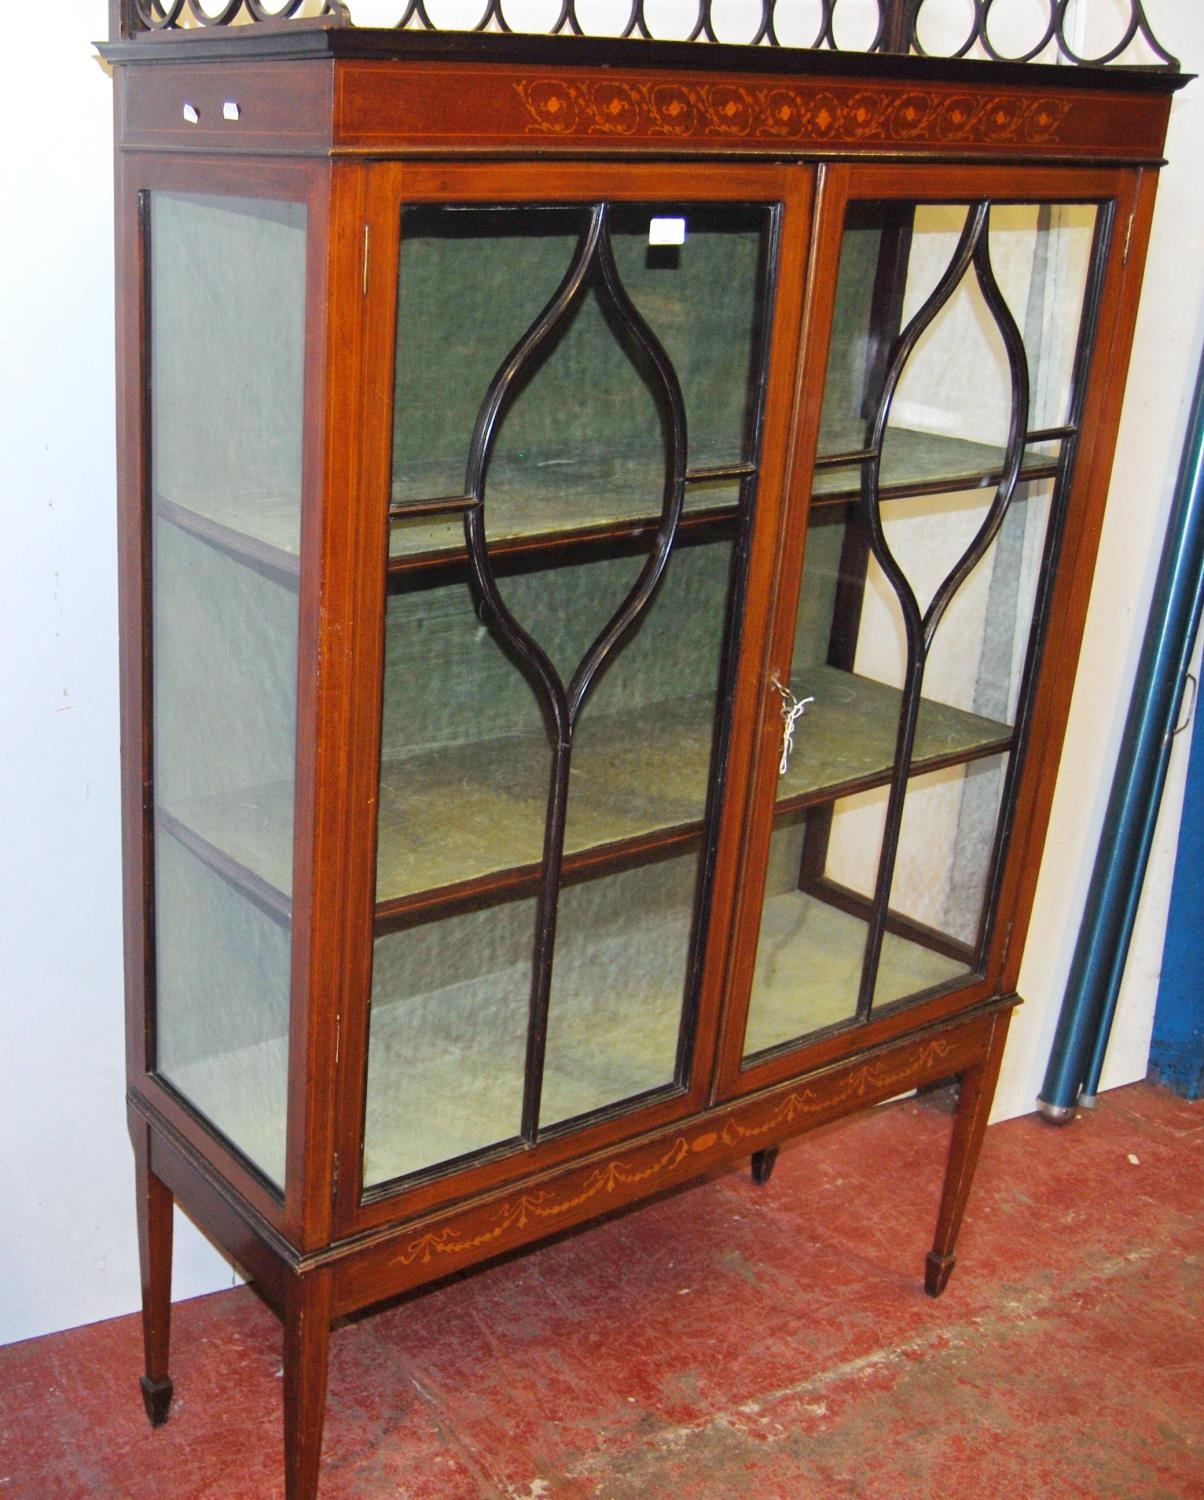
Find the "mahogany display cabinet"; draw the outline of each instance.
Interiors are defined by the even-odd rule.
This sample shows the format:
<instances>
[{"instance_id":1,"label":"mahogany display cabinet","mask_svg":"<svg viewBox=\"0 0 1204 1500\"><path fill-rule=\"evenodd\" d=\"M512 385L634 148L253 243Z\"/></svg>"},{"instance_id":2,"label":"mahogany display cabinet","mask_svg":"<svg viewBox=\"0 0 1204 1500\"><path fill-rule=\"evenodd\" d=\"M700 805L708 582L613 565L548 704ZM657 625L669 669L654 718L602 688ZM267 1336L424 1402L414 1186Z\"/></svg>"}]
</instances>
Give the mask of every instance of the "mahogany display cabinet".
<instances>
[{"instance_id":1,"label":"mahogany display cabinet","mask_svg":"<svg viewBox=\"0 0 1204 1500\"><path fill-rule=\"evenodd\" d=\"M129 1113L136 1156L149 1416L166 1420L172 1202L178 1203L244 1272L284 1323L285 1459L289 1500L316 1494L330 1326L338 1317L743 1161L764 1181L784 1139L906 1091L956 1079L959 1099L926 1288L945 1286L1004 1045L1049 810L1103 507L1175 68L1115 69L916 56L915 5L889 6L872 55L780 46L768 7L754 45L716 45L708 10L697 41L649 42L640 6L623 40L584 39L570 4L551 38L504 33L441 35L414 4L402 29L357 30L342 8L119 0L105 54L116 80ZM1053 20L1045 51L1069 52Z\"/></svg>"}]
</instances>

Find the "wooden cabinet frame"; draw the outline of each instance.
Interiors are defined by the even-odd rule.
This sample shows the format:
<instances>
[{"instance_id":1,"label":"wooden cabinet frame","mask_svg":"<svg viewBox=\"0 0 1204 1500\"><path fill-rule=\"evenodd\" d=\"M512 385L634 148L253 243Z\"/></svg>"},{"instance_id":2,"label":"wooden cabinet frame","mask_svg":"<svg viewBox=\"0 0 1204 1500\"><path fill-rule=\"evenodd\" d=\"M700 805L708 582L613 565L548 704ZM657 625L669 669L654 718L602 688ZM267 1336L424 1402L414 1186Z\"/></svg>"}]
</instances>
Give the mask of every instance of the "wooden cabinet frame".
<instances>
[{"instance_id":1,"label":"wooden cabinet frame","mask_svg":"<svg viewBox=\"0 0 1204 1500\"><path fill-rule=\"evenodd\" d=\"M763 1181L783 1139L908 1090L956 1078L961 1087L926 1287L935 1296L945 1286L1001 1059L1054 785L1103 509L1173 76L894 59L849 59L768 49L645 49L633 67L620 46L485 37L432 47L429 38L282 25L255 33L120 38L104 49L117 71L121 569L129 1108L137 1171L149 1416L167 1419L171 1208L177 1201L248 1275L285 1325L285 1467L290 1500L315 1495L331 1320L748 1158ZM581 204L594 201L775 204L777 256L768 329L756 504L742 539L741 619L734 658L692 1068L679 1083L523 1146L365 1191L362 1178L372 976L399 242L402 204ZM981 201L1098 203L1102 250L1092 306L1094 349L1081 402L1081 451L1064 506L1057 566L1039 627L1047 640L1023 732L1023 758L983 959L966 978L743 1062L744 1035L780 746L775 677L787 681L794 605L800 587L842 229L849 202ZM150 194L207 194L303 203L307 208L292 867L284 1191L165 1079L156 1062L152 580Z\"/></svg>"}]
</instances>

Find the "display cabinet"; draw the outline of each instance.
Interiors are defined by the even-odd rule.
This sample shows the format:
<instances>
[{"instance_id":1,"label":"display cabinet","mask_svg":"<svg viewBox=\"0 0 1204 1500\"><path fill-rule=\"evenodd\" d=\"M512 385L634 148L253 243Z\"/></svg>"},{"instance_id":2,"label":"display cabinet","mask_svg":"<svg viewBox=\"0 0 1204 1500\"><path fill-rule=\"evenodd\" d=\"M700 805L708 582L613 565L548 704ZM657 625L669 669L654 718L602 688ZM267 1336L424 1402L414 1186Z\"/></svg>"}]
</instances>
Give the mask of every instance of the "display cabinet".
<instances>
[{"instance_id":1,"label":"display cabinet","mask_svg":"<svg viewBox=\"0 0 1204 1500\"><path fill-rule=\"evenodd\" d=\"M121 496L130 1119L137 1167L149 1416L167 1418L171 1206L177 1201L248 1275L284 1323L286 1475L291 1500L316 1493L329 1328L335 1318L743 1160L762 1181L790 1136L906 1091L953 1079L960 1087L927 1291L946 1284L1007 1030L1089 586L1174 72L783 49L770 23L746 46L505 35L438 35L419 5L400 30L357 30L340 8L116 4L108 58L117 83ZM915 51L915 6L884 11L879 53ZM1045 52L1070 51L1052 20Z\"/></svg>"}]
</instances>

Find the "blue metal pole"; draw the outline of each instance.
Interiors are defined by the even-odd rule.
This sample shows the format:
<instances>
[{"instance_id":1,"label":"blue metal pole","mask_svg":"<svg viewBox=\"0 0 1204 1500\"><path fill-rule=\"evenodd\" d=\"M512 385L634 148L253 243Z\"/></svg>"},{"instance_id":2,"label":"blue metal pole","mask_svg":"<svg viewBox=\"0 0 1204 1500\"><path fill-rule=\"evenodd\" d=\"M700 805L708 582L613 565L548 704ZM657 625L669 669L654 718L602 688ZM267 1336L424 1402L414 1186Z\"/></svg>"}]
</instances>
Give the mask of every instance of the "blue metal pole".
<instances>
[{"instance_id":1,"label":"blue metal pole","mask_svg":"<svg viewBox=\"0 0 1204 1500\"><path fill-rule=\"evenodd\" d=\"M1189 1100L1204 1096L1204 993L1199 974L1199 945L1204 913L1204 715L1196 712L1166 936L1150 1051L1150 1072L1165 1085Z\"/></svg>"},{"instance_id":2,"label":"blue metal pole","mask_svg":"<svg viewBox=\"0 0 1204 1500\"><path fill-rule=\"evenodd\" d=\"M1108 1041L1151 846L1191 652L1204 603L1204 364L1201 360L1181 464L1132 697L1067 988L1038 1105L1043 1118L1058 1124L1073 1118L1078 1102L1092 1103Z\"/></svg>"}]
</instances>

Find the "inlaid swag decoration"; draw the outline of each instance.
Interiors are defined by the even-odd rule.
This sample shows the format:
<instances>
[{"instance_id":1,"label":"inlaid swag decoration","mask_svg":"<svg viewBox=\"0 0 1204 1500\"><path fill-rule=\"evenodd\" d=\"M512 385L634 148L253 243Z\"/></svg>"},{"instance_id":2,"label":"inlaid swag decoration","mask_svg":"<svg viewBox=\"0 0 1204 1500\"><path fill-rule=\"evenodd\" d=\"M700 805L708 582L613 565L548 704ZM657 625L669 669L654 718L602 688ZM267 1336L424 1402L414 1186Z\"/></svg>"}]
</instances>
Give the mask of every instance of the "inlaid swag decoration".
<instances>
[{"instance_id":1,"label":"inlaid swag decoration","mask_svg":"<svg viewBox=\"0 0 1204 1500\"><path fill-rule=\"evenodd\" d=\"M239 26L381 27L418 32L485 32L778 47L952 58L970 57L1010 63L1057 62L1087 66L1120 65L1178 69L1180 63L1156 39L1141 0L1113 0L1096 32L1083 27L1088 8L1083 0L746 0L523 0L276 0L111 0L111 39L133 39L145 33Z\"/></svg>"}]
</instances>

